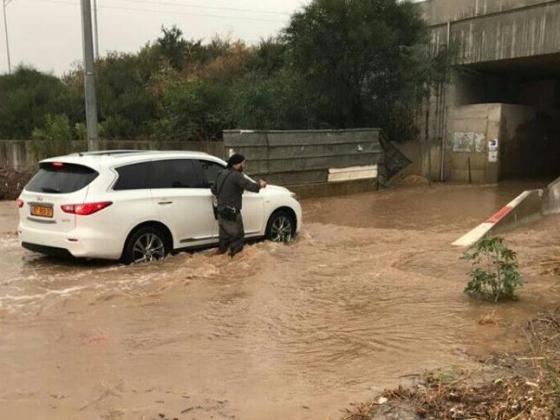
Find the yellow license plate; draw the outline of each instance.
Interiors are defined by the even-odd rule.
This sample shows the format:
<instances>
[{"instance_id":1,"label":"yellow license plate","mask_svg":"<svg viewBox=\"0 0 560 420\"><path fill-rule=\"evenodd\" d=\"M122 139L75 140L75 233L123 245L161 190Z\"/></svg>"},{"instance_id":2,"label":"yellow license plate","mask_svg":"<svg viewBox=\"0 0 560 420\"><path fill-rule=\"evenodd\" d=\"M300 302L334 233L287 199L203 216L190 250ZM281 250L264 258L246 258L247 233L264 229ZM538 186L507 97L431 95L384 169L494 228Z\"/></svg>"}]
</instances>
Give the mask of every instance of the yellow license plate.
<instances>
[{"instance_id":1,"label":"yellow license plate","mask_svg":"<svg viewBox=\"0 0 560 420\"><path fill-rule=\"evenodd\" d=\"M53 209L52 207L40 206L31 206L31 215L41 217L53 218Z\"/></svg>"}]
</instances>

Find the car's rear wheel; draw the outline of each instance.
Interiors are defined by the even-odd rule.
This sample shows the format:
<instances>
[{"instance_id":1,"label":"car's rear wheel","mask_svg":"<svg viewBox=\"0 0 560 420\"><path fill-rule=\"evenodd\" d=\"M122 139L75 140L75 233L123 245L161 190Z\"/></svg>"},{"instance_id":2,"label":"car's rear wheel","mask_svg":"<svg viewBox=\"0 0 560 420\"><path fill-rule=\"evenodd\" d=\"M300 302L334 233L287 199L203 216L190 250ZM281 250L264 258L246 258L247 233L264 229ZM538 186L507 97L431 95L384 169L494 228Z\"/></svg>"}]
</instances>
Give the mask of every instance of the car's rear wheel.
<instances>
[{"instance_id":1,"label":"car's rear wheel","mask_svg":"<svg viewBox=\"0 0 560 420\"><path fill-rule=\"evenodd\" d=\"M272 214L268 222L266 234L267 239L276 242L289 242L294 238L296 230L296 222L294 217L288 211L280 210Z\"/></svg>"},{"instance_id":2,"label":"car's rear wheel","mask_svg":"<svg viewBox=\"0 0 560 420\"><path fill-rule=\"evenodd\" d=\"M161 230L151 226L147 226L139 229L131 234L127 241L123 255L123 260L126 264L149 262L164 259L165 257L170 251L167 239L165 233Z\"/></svg>"}]
</instances>

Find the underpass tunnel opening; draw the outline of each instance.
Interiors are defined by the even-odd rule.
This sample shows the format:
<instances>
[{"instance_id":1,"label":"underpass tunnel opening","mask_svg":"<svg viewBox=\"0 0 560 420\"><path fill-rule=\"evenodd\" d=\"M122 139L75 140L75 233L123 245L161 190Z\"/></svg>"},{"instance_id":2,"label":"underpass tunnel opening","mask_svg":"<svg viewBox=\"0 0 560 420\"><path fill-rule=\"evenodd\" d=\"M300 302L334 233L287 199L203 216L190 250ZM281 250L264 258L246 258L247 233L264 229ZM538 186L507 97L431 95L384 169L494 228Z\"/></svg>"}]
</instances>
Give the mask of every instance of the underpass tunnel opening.
<instances>
[{"instance_id":1,"label":"underpass tunnel opening","mask_svg":"<svg viewBox=\"0 0 560 420\"><path fill-rule=\"evenodd\" d=\"M487 141L496 138L498 142L497 160L493 168L491 155L486 159L488 172L498 181L502 180L534 178L539 179L548 179L560 176L560 53L543 56L538 56L463 66L456 69L455 98L456 109L460 111L476 104L487 104ZM486 157L490 145L484 151Z\"/></svg>"}]
</instances>

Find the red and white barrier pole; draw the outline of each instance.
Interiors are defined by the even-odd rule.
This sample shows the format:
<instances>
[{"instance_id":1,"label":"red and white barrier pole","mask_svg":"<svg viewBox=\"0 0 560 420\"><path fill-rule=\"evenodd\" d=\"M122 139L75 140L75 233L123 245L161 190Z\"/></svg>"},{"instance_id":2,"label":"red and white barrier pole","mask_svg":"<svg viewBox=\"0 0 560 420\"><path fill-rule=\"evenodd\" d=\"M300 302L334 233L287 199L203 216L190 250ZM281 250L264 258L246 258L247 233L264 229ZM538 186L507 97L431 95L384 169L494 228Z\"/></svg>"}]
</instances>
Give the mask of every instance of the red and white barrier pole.
<instances>
[{"instance_id":1,"label":"red and white barrier pole","mask_svg":"<svg viewBox=\"0 0 560 420\"><path fill-rule=\"evenodd\" d=\"M525 191L493 215L485 222L482 223L472 230L454 242L453 243L454 246L469 247L473 245L486 235L521 203L531 194L531 191Z\"/></svg>"}]
</instances>

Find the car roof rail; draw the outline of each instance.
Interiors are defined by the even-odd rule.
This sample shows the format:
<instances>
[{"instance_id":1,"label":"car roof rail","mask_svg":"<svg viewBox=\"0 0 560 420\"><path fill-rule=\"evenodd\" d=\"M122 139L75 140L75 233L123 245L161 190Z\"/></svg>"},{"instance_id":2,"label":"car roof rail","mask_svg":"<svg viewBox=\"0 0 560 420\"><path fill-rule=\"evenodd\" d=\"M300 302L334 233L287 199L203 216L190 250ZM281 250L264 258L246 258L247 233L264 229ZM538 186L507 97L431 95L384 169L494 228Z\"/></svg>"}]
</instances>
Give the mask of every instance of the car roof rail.
<instances>
[{"instance_id":1,"label":"car roof rail","mask_svg":"<svg viewBox=\"0 0 560 420\"><path fill-rule=\"evenodd\" d=\"M107 156L127 154L142 153L150 152L150 150L128 150L124 149L122 150L112 150L92 151L80 152L76 153L76 155L81 156Z\"/></svg>"}]
</instances>

